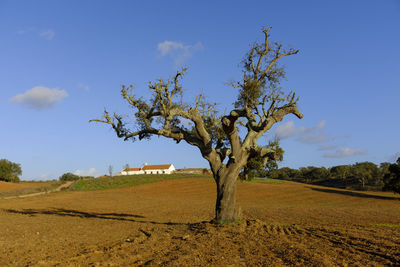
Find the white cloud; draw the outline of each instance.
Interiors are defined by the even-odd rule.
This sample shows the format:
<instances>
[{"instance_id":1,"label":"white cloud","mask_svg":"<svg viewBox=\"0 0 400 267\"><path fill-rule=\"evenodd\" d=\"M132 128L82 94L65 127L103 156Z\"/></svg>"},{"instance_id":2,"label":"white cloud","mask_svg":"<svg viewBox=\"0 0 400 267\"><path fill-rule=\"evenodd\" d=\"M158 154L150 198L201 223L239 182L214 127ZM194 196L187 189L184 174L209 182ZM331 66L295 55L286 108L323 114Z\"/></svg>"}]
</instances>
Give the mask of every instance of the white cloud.
<instances>
[{"instance_id":1,"label":"white cloud","mask_svg":"<svg viewBox=\"0 0 400 267\"><path fill-rule=\"evenodd\" d=\"M305 127L302 127L296 128L293 121L289 121L285 123L278 125L278 127L274 130L275 136L276 134L279 139L283 139L302 134L307 134L314 133L314 132L322 130L326 125L326 121L322 120L314 127L309 128ZM315 139L319 139L319 143L323 138L327 138L324 142L328 140L328 138L324 135L320 133L320 134L314 136L314 138L310 137L302 138L298 138L298 141L304 141L305 143L309 143L312 139L317 140Z\"/></svg>"},{"instance_id":2,"label":"white cloud","mask_svg":"<svg viewBox=\"0 0 400 267\"><path fill-rule=\"evenodd\" d=\"M160 52L161 56L165 56L169 55L173 58L176 65L182 64L183 62L192 56L194 52L198 51L203 49L203 46L201 42L197 42L196 44L192 45L186 45L180 42L170 41L167 40L157 45L157 50Z\"/></svg>"},{"instance_id":3,"label":"white cloud","mask_svg":"<svg viewBox=\"0 0 400 267\"><path fill-rule=\"evenodd\" d=\"M301 133L304 132L305 128L305 127L296 128L293 121L288 121L288 122L278 125L276 129L274 131L275 135L280 139L283 139L288 138Z\"/></svg>"},{"instance_id":4,"label":"white cloud","mask_svg":"<svg viewBox=\"0 0 400 267\"><path fill-rule=\"evenodd\" d=\"M37 86L21 94L19 94L10 99L10 101L19 104L38 110L54 107L53 106L57 103L68 96L67 92L64 90L60 90L56 88L53 89L41 86Z\"/></svg>"},{"instance_id":5,"label":"white cloud","mask_svg":"<svg viewBox=\"0 0 400 267\"><path fill-rule=\"evenodd\" d=\"M324 120L320 121L314 128L311 128L315 130L320 130L324 128L325 128L326 124L326 120Z\"/></svg>"},{"instance_id":6,"label":"white cloud","mask_svg":"<svg viewBox=\"0 0 400 267\"><path fill-rule=\"evenodd\" d=\"M346 147L345 148L341 148L337 150L333 153L328 153L324 154L324 157L329 158L341 158L353 156L360 155L365 155L367 152L365 150L361 149L354 149Z\"/></svg>"},{"instance_id":7,"label":"white cloud","mask_svg":"<svg viewBox=\"0 0 400 267\"><path fill-rule=\"evenodd\" d=\"M86 91L87 93L90 89L91 88L87 85L82 83L79 83L78 86L78 88L80 88Z\"/></svg>"},{"instance_id":8,"label":"white cloud","mask_svg":"<svg viewBox=\"0 0 400 267\"><path fill-rule=\"evenodd\" d=\"M41 175L38 177L42 180L49 180L53 175L50 173L46 173Z\"/></svg>"},{"instance_id":9,"label":"white cloud","mask_svg":"<svg viewBox=\"0 0 400 267\"><path fill-rule=\"evenodd\" d=\"M75 175L82 176L95 176L95 177L100 175L100 171L99 173L95 168L91 168L87 170L81 170L79 169L74 172Z\"/></svg>"},{"instance_id":10,"label":"white cloud","mask_svg":"<svg viewBox=\"0 0 400 267\"><path fill-rule=\"evenodd\" d=\"M322 134L319 134L315 135L306 135L298 137L297 140L303 143L310 144L315 144L324 143L328 141L329 139L326 135Z\"/></svg>"},{"instance_id":11,"label":"white cloud","mask_svg":"<svg viewBox=\"0 0 400 267\"><path fill-rule=\"evenodd\" d=\"M49 29L47 30L42 31L38 34L42 37L48 40L52 40L54 37L55 36L55 32L53 30Z\"/></svg>"}]
</instances>

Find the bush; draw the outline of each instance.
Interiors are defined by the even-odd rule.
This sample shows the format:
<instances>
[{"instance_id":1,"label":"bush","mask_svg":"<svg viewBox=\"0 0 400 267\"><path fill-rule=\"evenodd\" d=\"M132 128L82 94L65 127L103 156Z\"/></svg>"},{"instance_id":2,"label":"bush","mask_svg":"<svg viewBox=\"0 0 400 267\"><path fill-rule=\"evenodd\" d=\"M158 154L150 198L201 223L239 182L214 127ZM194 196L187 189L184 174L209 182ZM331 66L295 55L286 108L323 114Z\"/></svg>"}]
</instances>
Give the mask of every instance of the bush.
<instances>
[{"instance_id":1,"label":"bush","mask_svg":"<svg viewBox=\"0 0 400 267\"><path fill-rule=\"evenodd\" d=\"M66 173L59 177L59 180L62 181L75 181L81 179L81 177L72 173L68 172L69 173Z\"/></svg>"},{"instance_id":2,"label":"bush","mask_svg":"<svg viewBox=\"0 0 400 267\"><path fill-rule=\"evenodd\" d=\"M13 182L19 182L20 180L18 176L20 176L22 174L22 170L21 169L20 164L14 163L9 161L5 159L1 159L0 162L0 181Z\"/></svg>"}]
</instances>

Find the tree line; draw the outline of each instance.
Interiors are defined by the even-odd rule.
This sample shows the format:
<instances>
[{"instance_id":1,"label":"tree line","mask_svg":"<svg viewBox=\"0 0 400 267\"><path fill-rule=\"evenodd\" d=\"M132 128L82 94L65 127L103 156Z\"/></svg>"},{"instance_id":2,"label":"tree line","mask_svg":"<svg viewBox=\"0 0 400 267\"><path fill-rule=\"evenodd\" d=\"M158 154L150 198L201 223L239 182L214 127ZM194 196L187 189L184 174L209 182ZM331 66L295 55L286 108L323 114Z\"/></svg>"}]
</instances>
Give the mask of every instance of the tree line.
<instances>
[{"instance_id":1,"label":"tree line","mask_svg":"<svg viewBox=\"0 0 400 267\"><path fill-rule=\"evenodd\" d=\"M258 169L253 172L253 176L267 177L275 179L279 179L319 185L329 186L348 189L365 190L375 190L392 191L400 193L400 156L396 163L392 164L388 162L384 162L378 165L371 162L360 162L350 165L341 165L330 167L331 168L313 166L301 167L297 169L293 169L288 167L276 168L264 168Z\"/></svg>"}]
</instances>

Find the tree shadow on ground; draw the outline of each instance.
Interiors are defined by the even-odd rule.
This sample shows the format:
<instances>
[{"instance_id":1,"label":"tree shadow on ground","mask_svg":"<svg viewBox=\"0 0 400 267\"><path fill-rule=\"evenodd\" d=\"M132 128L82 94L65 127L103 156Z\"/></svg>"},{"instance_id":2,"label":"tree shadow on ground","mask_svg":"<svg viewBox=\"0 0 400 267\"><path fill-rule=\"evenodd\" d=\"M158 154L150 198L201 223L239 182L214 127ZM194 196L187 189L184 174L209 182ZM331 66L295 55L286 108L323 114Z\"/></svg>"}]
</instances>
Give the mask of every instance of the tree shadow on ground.
<instances>
[{"instance_id":1,"label":"tree shadow on ground","mask_svg":"<svg viewBox=\"0 0 400 267\"><path fill-rule=\"evenodd\" d=\"M75 210L58 208L52 208L50 209L25 209L21 210L9 209L3 209L4 212L10 213L26 215L32 216L41 215L52 215L72 217L86 218L103 219L108 220L127 221L141 223L159 224L170 225L182 225L187 223L160 222L140 220L137 219L144 219L145 217L140 215L121 213L107 213L87 212Z\"/></svg>"},{"instance_id":2,"label":"tree shadow on ground","mask_svg":"<svg viewBox=\"0 0 400 267\"><path fill-rule=\"evenodd\" d=\"M382 196L366 194L367 193L349 191L338 189L318 188L308 186L305 188L308 188L312 190L321 192L330 193L340 194L350 196L365 198L369 198L387 200L400 200L400 198L396 197Z\"/></svg>"}]
</instances>

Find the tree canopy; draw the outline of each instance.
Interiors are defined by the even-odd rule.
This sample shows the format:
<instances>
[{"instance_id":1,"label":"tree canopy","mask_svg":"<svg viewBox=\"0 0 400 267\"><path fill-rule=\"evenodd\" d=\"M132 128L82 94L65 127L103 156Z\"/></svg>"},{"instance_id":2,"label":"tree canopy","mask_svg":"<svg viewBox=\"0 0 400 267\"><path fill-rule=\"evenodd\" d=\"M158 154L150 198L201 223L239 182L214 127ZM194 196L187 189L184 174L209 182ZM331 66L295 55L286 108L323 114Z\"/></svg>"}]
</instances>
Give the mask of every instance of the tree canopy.
<instances>
[{"instance_id":1,"label":"tree canopy","mask_svg":"<svg viewBox=\"0 0 400 267\"><path fill-rule=\"evenodd\" d=\"M270 28L263 28L264 42L253 44L243 60L243 75L241 79L230 84L238 90L238 97L234 104L234 108L225 114L219 114L216 104L206 101L205 96L200 93L192 104L188 104L183 101L183 93L181 81L188 68L178 71L172 79L159 79L149 84L151 99L145 99L135 95L134 86L122 86L121 93L124 100L135 110L133 119L135 127L130 127L125 115L111 114L105 110L102 118L93 121L109 124L115 131L117 136L126 140L146 139L154 135L173 139L178 143L182 141L198 148L203 158L208 161L217 185L216 221L235 221L236 180L240 172L252 158L259 157L265 165L270 160L277 160L277 151L273 148L261 146L257 144L258 139L271 129L274 124L283 120L284 116L292 114L302 119L303 115L297 108L298 99L294 92L285 93L279 83L286 77L285 68L277 62L283 57L297 54L298 50L291 48L285 50L282 44L270 41ZM191 121L190 126L182 121Z\"/></svg>"},{"instance_id":2,"label":"tree canopy","mask_svg":"<svg viewBox=\"0 0 400 267\"><path fill-rule=\"evenodd\" d=\"M13 182L18 182L20 181L19 176L22 175L22 171L20 165L21 164L14 163L5 159L1 159L0 162L0 181Z\"/></svg>"},{"instance_id":3,"label":"tree canopy","mask_svg":"<svg viewBox=\"0 0 400 267\"><path fill-rule=\"evenodd\" d=\"M284 151L279 143L279 139L275 137L275 139L270 141L266 147L267 149L271 149L275 151L275 156L273 159L269 157L266 161L258 155L249 159L240 176L241 180L250 180L257 176L260 177L264 177L268 175L272 171L278 168L278 162L283 160Z\"/></svg>"},{"instance_id":4,"label":"tree canopy","mask_svg":"<svg viewBox=\"0 0 400 267\"><path fill-rule=\"evenodd\" d=\"M392 191L396 193L400 194L400 156L395 164L391 164L388 169L388 173L385 174L384 179L384 187L383 189L388 191Z\"/></svg>"}]
</instances>

